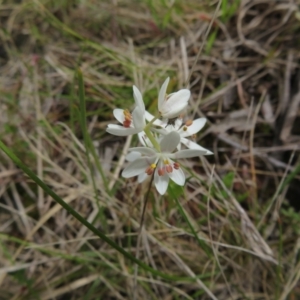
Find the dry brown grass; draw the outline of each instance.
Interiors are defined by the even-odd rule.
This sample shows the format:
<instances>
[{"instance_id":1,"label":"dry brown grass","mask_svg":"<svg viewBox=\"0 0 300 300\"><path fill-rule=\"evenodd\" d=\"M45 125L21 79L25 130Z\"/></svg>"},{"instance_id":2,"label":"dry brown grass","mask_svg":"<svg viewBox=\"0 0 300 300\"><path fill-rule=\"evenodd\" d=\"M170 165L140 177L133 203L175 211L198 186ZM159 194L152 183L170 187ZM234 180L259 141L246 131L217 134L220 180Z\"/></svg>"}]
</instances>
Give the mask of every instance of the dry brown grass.
<instances>
[{"instance_id":1,"label":"dry brown grass","mask_svg":"<svg viewBox=\"0 0 300 300\"><path fill-rule=\"evenodd\" d=\"M138 143L135 137L121 138L105 134L105 127L113 120L112 109L116 107L132 107L132 83L143 91L147 108L151 111L155 107L158 88L166 77L170 75L172 91L183 87L191 73L188 86L193 92L188 117L206 116L208 120L206 129L196 138L200 144L214 152L214 156L186 162L186 173L191 175L183 191L172 185L169 194L160 198L153 188L146 212L145 228L142 232L140 258L155 269L174 276L174 280L164 280L139 268L135 287L134 264L91 233L18 169L4 154L0 151L0 299L132 299L134 287L139 299L300 299L300 266L299 167L300 77L299 60L300 20L299 1L244 0L231 11L236 0L216 11L217 1L139 1L5 1L0 4L0 137L29 167L72 207L126 250L134 255L144 195L148 188L147 183L139 186L135 179L125 180L118 175L126 163L124 157L129 147ZM104 180L97 168L89 170L83 139L76 114L77 100L77 84L73 74L78 66L84 74L87 102L88 130L93 140L105 175ZM216 17L207 36L209 24L216 12ZM92 178L96 181L97 190L95 195ZM112 193L105 190L105 179ZM175 276L186 277L184 282Z\"/></svg>"}]
</instances>

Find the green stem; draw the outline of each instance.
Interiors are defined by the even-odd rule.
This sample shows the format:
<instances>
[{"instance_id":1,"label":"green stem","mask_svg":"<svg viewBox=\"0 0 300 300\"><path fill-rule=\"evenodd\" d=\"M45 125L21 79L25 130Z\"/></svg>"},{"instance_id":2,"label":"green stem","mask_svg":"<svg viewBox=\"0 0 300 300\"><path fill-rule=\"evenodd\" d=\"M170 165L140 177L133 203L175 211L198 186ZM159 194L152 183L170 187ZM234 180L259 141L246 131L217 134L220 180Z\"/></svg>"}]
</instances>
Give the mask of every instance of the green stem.
<instances>
[{"instance_id":1,"label":"green stem","mask_svg":"<svg viewBox=\"0 0 300 300\"><path fill-rule=\"evenodd\" d=\"M157 151L160 152L160 146L159 144L151 132L149 128L147 128L147 125L144 129L144 131L147 136Z\"/></svg>"},{"instance_id":2,"label":"green stem","mask_svg":"<svg viewBox=\"0 0 300 300\"><path fill-rule=\"evenodd\" d=\"M156 117L155 117L145 126L144 131L147 137L148 137L152 144L158 152L162 151L160 150L160 146L159 144L153 135L150 129L155 120L159 119Z\"/></svg>"},{"instance_id":3,"label":"green stem","mask_svg":"<svg viewBox=\"0 0 300 300\"><path fill-rule=\"evenodd\" d=\"M152 184L153 182L154 176L154 172L151 177L151 179L148 188L144 204L141 217L139 230L138 233L137 238L136 255L136 259L139 259L139 255L140 247L141 243L142 231L143 226L145 217L145 212L149 198ZM133 299L136 299L137 276L138 272L138 266L136 263L134 273L134 282Z\"/></svg>"},{"instance_id":4,"label":"green stem","mask_svg":"<svg viewBox=\"0 0 300 300\"><path fill-rule=\"evenodd\" d=\"M151 129L150 128L154 122L158 119L158 117L154 117L146 126L145 128L147 129Z\"/></svg>"}]
</instances>

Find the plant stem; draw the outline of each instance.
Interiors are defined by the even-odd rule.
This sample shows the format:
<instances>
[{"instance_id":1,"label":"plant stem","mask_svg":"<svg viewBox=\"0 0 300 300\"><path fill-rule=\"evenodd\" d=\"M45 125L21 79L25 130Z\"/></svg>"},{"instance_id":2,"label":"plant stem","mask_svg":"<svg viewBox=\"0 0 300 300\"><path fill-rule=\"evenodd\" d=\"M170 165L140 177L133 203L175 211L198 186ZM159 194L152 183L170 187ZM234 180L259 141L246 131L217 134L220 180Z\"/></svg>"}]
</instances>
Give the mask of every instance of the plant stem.
<instances>
[{"instance_id":1,"label":"plant stem","mask_svg":"<svg viewBox=\"0 0 300 300\"><path fill-rule=\"evenodd\" d=\"M155 123L153 122L159 118L155 117L145 126L144 131L147 137L148 137L152 144L159 153L160 151L160 146L159 144L153 135L150 129L152 124Z\"/></svg>"},{"instance_id":2,"label":"plant stem","mask_svg":"<svg viewBox=\"0 0 300 300\"><path fill-rule=\"evenodd\" d=\"M154 173L153 173L149 184L143 207L140 223L139 232L138 230L137 240L136 253L135 257L138 261L139 257L140 247L141 242L142 232L145 216L145 212L149 198L150 194L150 192L154 177ZM135 300L137 295L137 282L138 266L139 265L135 264L134 275L134 284L133 299Z\"/></svg>"},{"instance_id":3,"label":"plant stem","mask_svg":"<svg viewBox=\"0 0 300 300\"><path fill-rule=\"evenodd\" d=\"M149 129L145 127L144 130L145 133L147 137L148 137L152 144L159 153L160 151L160 146L159 144L151 132L150 129Z\"/></svg>"}]
</instances>

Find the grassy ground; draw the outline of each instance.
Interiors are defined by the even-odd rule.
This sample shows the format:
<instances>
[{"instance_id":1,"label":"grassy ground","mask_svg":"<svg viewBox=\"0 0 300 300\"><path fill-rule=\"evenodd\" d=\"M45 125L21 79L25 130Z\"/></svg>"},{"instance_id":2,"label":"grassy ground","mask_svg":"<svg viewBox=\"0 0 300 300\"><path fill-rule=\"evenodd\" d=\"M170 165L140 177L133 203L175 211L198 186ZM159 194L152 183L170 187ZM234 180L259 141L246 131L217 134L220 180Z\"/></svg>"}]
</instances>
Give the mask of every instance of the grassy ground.
<instances>
[{"instance_id":1,"label":"grassy ground","mask_svg":"<svg viewBox=\"0 0 300 300\"><path fill-rule=\"evenodd\" d=\"M17 161L13 161L0 149L0 299L165 299L300 299L300 188L300 163L299 159L300 129L300 19L299 0L224 1L178 1L156 0L132 1L55 0L17 1L0 1L0 140L57 195L57 202L61 199L85 219L78 219L53 199L36 181L35 177L24 173ZM149 197L138 260L139 267L134 263L141 213L149 182L138 184L135 178L126 180L119 175L126 164L125 158L128 148L139 144L135 136L126 138L109 135L105 132L106 125L114 122L112 112L115 107L131 109L133 104L132 85L136 85L142 91L147 108L150 112L156 109L158 90L167 76L171 77L170 92L187 86L193 92L186 118L207 117L207 126L195 139L203 146L214 152L213 156L186 161L184 165L188 179L184 188L171 184L166 195L161 198L153 187ZM85 102L83 98L78 67L83 73Z\"/></svg>"}]
</instances>

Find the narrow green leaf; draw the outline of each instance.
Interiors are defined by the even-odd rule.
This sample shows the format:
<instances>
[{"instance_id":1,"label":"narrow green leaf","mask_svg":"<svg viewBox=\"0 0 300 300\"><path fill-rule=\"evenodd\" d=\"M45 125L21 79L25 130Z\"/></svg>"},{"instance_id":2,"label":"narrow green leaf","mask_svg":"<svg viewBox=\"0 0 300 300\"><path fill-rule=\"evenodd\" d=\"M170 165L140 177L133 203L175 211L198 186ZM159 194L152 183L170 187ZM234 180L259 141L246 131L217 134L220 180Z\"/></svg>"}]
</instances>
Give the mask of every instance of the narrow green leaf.
<instances>
[{"instance_id":1,"label":"narrow green leaf","mask_svg":"<svg viewBox=\"0 0 300 300\"><path fill-rule=\"evenodd\" d=\"M203 240L199 239L198 235L196 231L189 220L189 219L185 213L184 210L179 201L177 195L174 191L174 190L170 185L168 191L169 191L173 199L175 199L177 205L180 213L184 219L187 223L192 233L196 239L200 246L202 248L209 258L213 258L211 251L211 250L206 244Z\"/></svg>"},{"instance_id":2,"label":"narrow green leaf","mask_svg":"<svg viewBox=\"0 0 300 300\"><path fill-rule=\"evenodd\" d=\"M30 169L0 140L0 149L26 174L38 185L59 204L66 210L75 218L92 232L117 251L130 260L138 265L143 269L150 272L152 274L160 277L166 279L175 281L176 280L190 281L194 281L199 277L183 277L175 276L163 273L152 268L146 264L141 261L137 259L132 255L126 251L112 240L109 238L102 232L96 228L78 213L61 198L50 188Z\"/></svg>"},{"instance_id":3,"label":"narrow green leaf","mask_svg":"<svg viewBox=\"0 0 300 300\"><path fill-rule=\"evenodd\" d=\"M108 194L110 194L107 178L105 175L99 160L99 158L94 147L92 140L87 130L86 119L86 106L84 86L83 76L81 71L82 70L78 69L77 74L78 78L79 90L79 115L81 126L82 131L84 139L85 146L87 153L87 157L93 183L93 185L95 192L96 198L98 198L97 193L96 185L93 174L94 170L90 160L90 156L89 153L91 153L97 168L101 176L103 183Z\"/></svg>"}]
</instances>

